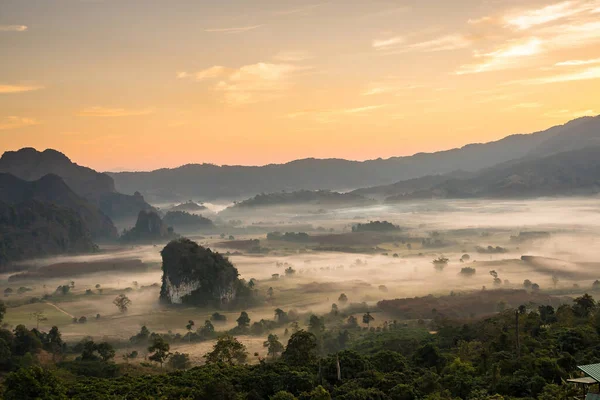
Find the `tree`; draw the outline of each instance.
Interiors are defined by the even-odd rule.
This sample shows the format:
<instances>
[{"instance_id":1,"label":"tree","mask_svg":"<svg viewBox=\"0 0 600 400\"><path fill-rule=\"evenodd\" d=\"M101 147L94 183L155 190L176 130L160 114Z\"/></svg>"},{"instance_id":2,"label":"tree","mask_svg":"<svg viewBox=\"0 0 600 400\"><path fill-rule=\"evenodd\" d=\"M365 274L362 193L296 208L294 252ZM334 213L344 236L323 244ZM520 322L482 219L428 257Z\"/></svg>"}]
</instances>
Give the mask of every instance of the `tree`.
<instances>
[{"instance_id":1,"label":"tree","mask_svg":"<svg viewBox=\"0 0 600 400\"><path fill-rule=\"evenodd\" d=\"M274 310L275 315L275 319L280 323L284 323L287 322L288 318L288 316L286 312L279 308L278 308Z\"/></svg>"},{"instance_id":2,"label":"tree","mask_svg":"<svg viewBox=\"0 0 600 400\"><path fill-rule=\"evenodd\" d=\"M50 370L37 366L33 366L26 369L23 368L15 372L10 373L6 378L4 385L5 389L3 397L6 400L41 399L52 399L56 400L63 399L67 399L66 390Z\"/></svg>"},{"instance_id":3,"label":"tree","mask_svg":"<svg viewBox=\"0 0 600 400\"><path fill-rule=\"evenodd\" d=\"M331 307L331 313L334 315L338 315L339 310L337 304L333 303Z\"/></svg>"},{"instance_id":4,"label":"tree","mask_svg":"<svg viewBox=\"0 0 600 400\"><path fill-rule=\"evenodd\" d=\"M584 295L577 298L573 300L575 304L573 307L573 311L577 317L588 317L592 311L596 308L596 303L592 296L586 293Z\"/></svg>"},{"instance_id":5,"label":"tree","mask_svg":"<svg viewBox=\"0 0 600 400\"><path fill-rule=\"evenodd\" d=\"M279 353L280 354L284 349L284 347L280 341L279 343L278 336L273 334L269 334L267 339L268 340L263 343L263 347L266 347L268 350L268 355L271 355L273 359L275 359Z\"/></svg>"},{"instance_id":6,"label":"tree","mask_svg":"<svg viewBox=\"0 0 600 400\"><path fill-rule=\"evenodd\" d=\"M154 337L152 345L148 347L148 352L152 354L148 358L153 361L160 363L161 368L166 359L172 354L168 351L170 350L170 346L165 340L165 339L160 336Z\"/></svg>"},{"instance_id":7,"label":"tree","mask_svg":"<svg viewBox=\"0 0 600 400\"><path fill-rule=\"evenodd\" d=\"M274 294L274 291L272 287L269 287L267 291L267 293L268 299L272 299Z\"/></svg>"},{"instance_id":8,"label":"tree","mask_svg":"<svg viewBox=\"0 0 600 400\"><path fill-rule=\"evenodd\" d=\"M103 343L99 343L96 347L96 350L102 360L102 361L107 362L115 357L115 351L113 347L108 343L106 342L101 342Z\"/></svg>"},{"instance_id":9,"label":"tree","mask_svg":"<svg viewBox=\"0 0 600 400\"><path fill-rule=\"evenodd\" d=\"M527 279L525 279L523 283L524 288L529 289L531 288L532 284L531 280Z\"/></svg>"},{"instance_id":10,"label":"tree","mask_svg":"<svg viewBox=\"0 0 600 400\"><path fill-rule=\"evenodd\" d=\"M214 335L215 331L215 329L213 325L210 320L206 320L204 325L201 330L201 334L205 337L211 337Z\"/></svg>"},{"instance_id":11,"label":"tree","mask_svg":"<svg viewBox=\"0 0 600 400\"><path fill-rule=\"evenodd\" d=\"M365 325L366 323L369 328L371 322L374 321L374 317L369 313L371 312L368 312L363 315L362 320Z\"/></svg>"},{"instance_id":12,"label":"tree","mask_svg":"<svg viewBox=\"0 0 600 400\"><path fill-rule=\"evenodd\" d=\"M246 362L248 355L245 346L234 337L230 335L224 335L219 338L213 348L213 350L205 355L206 363L224 363L229 365L242 364Z\"/></svg>"},{"instance_id":13,"label":"tree","mask_svg":"<svg viewBox=\"0 0 600 400\"><path fill-rule=\"evenodd\" d=\"M317 349L318 345L316 336L312 333L303 330L299 330L291 335L285 350L282 354L282 360L288 364L294 366L307 366L317 361Z\"/></svg>"},{"instance_id":14,"label":"tree","mask_svg":"<svg viewBox=\"0 0 600 400\"><path fill-rule=\"evenodd\" d=\"M217 312L216 312L212 314L210 319L214 322L225 322L227 319L228 318L224 315Z\"/></svg>"},{"instance_id":15,"label":"tree","mask_svg":"<svg viewBox=\"0 0 600 400\"><path fill-rule=\"evenodd\" d=\"M113 304L115 304L121 313L124 313L128 311L128 307L130 306L132 302L131 301L126 295L122 294L120 294L113 300Z\"/></svg>"},{"instance_id":16,"label":"tree","mask_svg":"<svg viewBox=\"0 0 600 400\"><path fill-rule=\"evenodd\" d=\"M193 327L194 329L195 324L193 320L189 320L187 326L186 324L186 328L188 331L189 342L191 342L191 334Z\"/></svg>"},{"instance_id":17,"label":"tree","mask_svg":"<svg viewBox=\"0 0 600 400\"><path fill-rule=\"evenodd\" d=\"M30 318L35 320L36 322L36 329L40 330L39 329L39 323L42 322L47 321L47 317L46 317L44 312L42 311L36 311L30 314Z\"/></svg>"},{"instance_id":18,"label":"tree","mask_svg":"<svg viewBox=\"0 0 600 400\"><path fill-rule=\"evenodd\" d=\"M236 321L238 325L239 328L243 329L248 328L251 320L250 319L246 311L242 311L239 318Z\"/></svg>"},{"instance_id":19,"label":"tree","mask_svg":"<svg viewBox=\"0 0 600 400\"><path fill-rule=\"evenodd\" d=\"M347 320L347 323L348 327L353 328L359 327L358 326L358 321L356 317L352 315L350 315Z\"/></svg>"},{"instance_id":20,"label":"tree","mask_svg":"<svg viewBox=\"0 0 600 400\"><path fill-rule=\"evenodd\" d=\"M169 358L168 364L170 368L178 370L183 370L187 369L191 367L191 362L188 354L176 352Z\"/></svg>"},{"instance_id":21,"label":"tree","mask_svg":"<svg viewBox=\"0 0 600 400\"><path fill-rule=\"evenodd\" d=\"M297 399L293 394L286 391L280 391L276 393L275 394L275 395L269 397L269 400L297 400Z\"/></svg>"},{"instance_id":22,"label":"tree","mask_svg":"<svg viewBox=\"0 0 600 400\"><path fill-rule=\"evenodd\" d=\"M318 336L322 334L323 333L325 329L324 320L316 315L313 314L309 319L308 330L312 333Z\"/></svg>"},{"instance_id":23,"label":"tree","mask_svg":"<svg viewBox=\"0 0 600 400\"><path fill-rule=\"evenodd\" d=\"M248 287L251 289L253 289L254 288L256 284L256 280L253 278L252 277L248 283Z\"/></svg>"},{"instance_id":24,"label":"tree","mask_svg":"<svg viewBox=\"0 0 600 400\"><path fill-rule=\"evenodd\" d=\"M338 299L338 302L342 304L343 305L347 303L348 299L348 298L345 293L341 293Z\"/></svg>"},{"instance_id":25,"label":"tree","mask_svg":"<svg viewBox=\"0 0 600 400\"><path fill-rule=\"evenodd\" d=\"M559 279L557 275L555 273L552 277L552 280L554 288L556 289L558 282L559 284Z\"/></svg>"}]
</instances>

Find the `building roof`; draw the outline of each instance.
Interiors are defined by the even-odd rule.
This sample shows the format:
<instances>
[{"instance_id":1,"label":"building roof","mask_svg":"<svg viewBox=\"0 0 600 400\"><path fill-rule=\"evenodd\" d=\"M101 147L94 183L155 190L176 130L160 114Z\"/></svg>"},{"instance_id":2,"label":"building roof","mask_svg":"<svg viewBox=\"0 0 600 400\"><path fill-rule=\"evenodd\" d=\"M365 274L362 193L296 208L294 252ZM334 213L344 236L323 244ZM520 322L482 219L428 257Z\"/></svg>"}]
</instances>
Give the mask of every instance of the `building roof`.
<instances>
[{"instance_id":1,"label":"building roof","mask_svg":"<svg viewBox=\"0 0 600 400\"><path fill-rule=\"evenodd\" d=\"M576 367L585 373L587 375L592 378L597 382L600 382L600 364L589 364L587 365L583 365Z\"/></svg>"}]
</instances>

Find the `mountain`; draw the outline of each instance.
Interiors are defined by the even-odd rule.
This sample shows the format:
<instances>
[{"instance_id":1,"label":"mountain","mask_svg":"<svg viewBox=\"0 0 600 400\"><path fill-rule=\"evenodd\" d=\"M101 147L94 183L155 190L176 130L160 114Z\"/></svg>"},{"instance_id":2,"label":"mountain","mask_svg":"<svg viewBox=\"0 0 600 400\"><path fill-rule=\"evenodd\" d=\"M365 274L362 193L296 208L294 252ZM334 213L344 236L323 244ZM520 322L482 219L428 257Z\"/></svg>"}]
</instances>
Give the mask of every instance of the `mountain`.
<instances>
[{"instance_id":1,"label":"mountain","mask_svg":"<svg viewBox=\"0 0 600 400\"><path fill-rule=\"evenodd\" d=\"M416 192L416 191L429 189L434 186L445 182L452 179L465 179L476 174L462 171L456 171L452 173L441 175L430 175L398 182L390 185L383 185L366 188L358 189L351 192L350 193L370 198L383 199L394 196Z\"/></svg>"},{"instance_id":2,"label":"mountain","mask_svg":"<svg viewBox=\"0 0 600 400\"><path fill-rule=\"evenodd\" d=\"M178 235L174 233L173 228L167 226L156 212L152 211L146 211L142 210L139 213L135 226L129 230L123 232L121 236L121 241L126 243L137 242L155 242L163 240L168 240L176 238Z\"/></svg>"},{"instance_id":3,"label":"mountain","mask_svg":"<svg viewBox=\"0 0 600 400\"><path fill-rule=\"evenodd\" d=\"M35 181L48 174L54 174L61 177L68 186L77 194L99 207L104 213L112 218L134 218L140 210L149 210L153 209L149 204L145 202L141 194L137 193L132 196L116 192L114 181L110 176L72 162L66 155L55 150L49 149L40 152L32 148L24 148L17 151L6 151L0 159L0 172L7 173L28 181Z\"/></svg>"},{"instance_id":4,"label":"mountain","mask_svg":"<svg viewBox=\"0 0 600 400\"><path fill-rule=\"evenodd\" d=\"M457 171L473 172L505 162L526 157L540 157L563 151L585 148L600 139L600 117L585 117L540 132L512 135L497 141L481 144L470 144L460 148L432 153L419 153L412 156L371 160L362 162L337 159L304 159L282 164L274 164L262 166L219 166L207 164L191 164L172 169L161 169L149 172L124 172L108 174L114 178L117 189L125 193L131 193L138 189L156 201L178 201L183 199L198 198L204 201L223 199L241 199L264 192L328 189L333 190L344 190L388 184L429 175L441 175Z\"/></svg>"},{"instance_id":5,"label":"mountain","mask_svg":"<svg viewBox=\"0 0 600 400\"><path fill-rule=\"evenodd\" d=\"M0 271L13 262L44 256L74 253L89 253L99 250L93 242L90 233L85 223L79 214L73 210L59 207L55 205L31 200L13 205L0 202Z\"/></svg>"},{"instance_id":6,"label":"mountain","mask_svg":"<svg viewBox=\"0 0 600 400\"><path fill-rule=\"evenodd\" d=\"M328 206L338 206L342 205L351 206L357 206L372 205L374 201L353 193L341 193L325 190L312 191L306 190L291 192L279 192L267 194L259 194L252 198L237 203L223 211L232 212L241 211L273 206L304 205L311 204L325 207Z\"/></svg>"},{"instance_id":7,"label":"mountain","mask_svg":"<svg viewBox=\"0 0 600 400\"><path fill-rule=\"evenodd\" d=\"M33 200L40 202L49 203L61 207L73 210L79 215L95 239L107 239L116 238L117 231L110 218L103 213L97 207L78 195L68 187L61 177L51 174L46 175L35 181L26 181L10 174L0 173L0 201L10 204L16 204Z\"/></svg>"},{"instance_id":8,"label":"mountain","mask_svg":"<svg viewBox=\"0 0 600 400\"><path fill-rule=\"evenodd\" d=\"M591 195L600 193L600 146L568 151L537 158L526 157L520 160L508 162L491 168L484 169L471 178L463 179L448 179L441 183L435 184L430 187L388 197L385 201L390 202L421 198L479 198L483 197L498 198L523 198L528 197L551 196Z\"/></svg>"},{"instance_id":9,"label":"mountain","mask_svg":"<svg viewBox=\"0 0 600 400\"><path fill-rule=\"evenodd\" d=\"M179 232L195 232L199 230L210 230L215 228L214 223L209 219L202 216L182 211L168 211L162 221L168 226Z\"/></svg>"}]
</instances>

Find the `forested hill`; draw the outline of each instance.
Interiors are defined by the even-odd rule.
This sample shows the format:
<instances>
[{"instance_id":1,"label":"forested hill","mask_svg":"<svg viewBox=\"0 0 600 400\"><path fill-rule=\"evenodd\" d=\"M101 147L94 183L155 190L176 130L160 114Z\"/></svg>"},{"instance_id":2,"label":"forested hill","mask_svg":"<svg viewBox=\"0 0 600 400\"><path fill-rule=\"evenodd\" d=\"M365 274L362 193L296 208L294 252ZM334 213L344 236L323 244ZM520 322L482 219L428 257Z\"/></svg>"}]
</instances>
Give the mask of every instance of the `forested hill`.
<instances>
[{"instance_id":1,"label":"forested hill","mask_svg":"<svg viewBox=\"0 0 600 400\"><path fill-rule=\"evenodd\" d=\"M116 191L113 179L108 175L74 163L64 154L55 150L48 149L41 152L31 148L24 148L17 151L6 151L0 159L0 173L8 173L26 181L36 181L48 174L53 174L61 177L68 186L78 195L101 209L104 213L112 218L135 218L140 210L154 210L146 201L141 194L137 193L130 195L126 195Z\"/></svg>"},{"instance_id":2,"label":"forested hill","mask_svg":"<svg viewBox=\"0 0 600 400\"><path fill-rule=\"evenodd\" d=\"M103 239L116 238L117 231L110 218L103 213L95 206L73 192L60 177L50 174L43 177L35 181L26 181L9 174L0 173L0 200L8 204L16 204L33 200L46 203L73 210L78 214L89 230L94 238Z\"/></svg>"},{"instance_id":3,"label":"forested hill","mask_svg":"<svg viewBox=\"0 0 600 400\"><path fill-rule=\"evenodd\" d=\"M31 258L72 253L88 253L98 250L85 223L77 212L54 205L33 200L29 200L18 204L12 205L0 201L0 271L13 262Z\"/></svg>"},{"instance_id":4,"label":"forested hill","mask_svg":"<svg viewBox=\"0 0 600 400\"><path fill-rule=\"evenodd\" d=\"M537 133L512 135L498 141L481 144L470 144L460 148L432 153L419 153L412 156L371 160L362 162L339 159L302 159L283 164L274 164L262 166L219 166L207 164L191 164L172 169L161 169L150 172L125 172L108 174L114 178L117 189L125 193L132 193L138 189L155 200L177 201L192 198L208 201L223 198L237 199L250 197L259 193L286 191L327 189L332 190L344 190L390 184L404 180L430 175L446 174L455 171L472 172L512 160L528 157L533 158L550 155L567 150L573 150L589 147L600 140L600 117L585 117Z\"/></svg>"}]
</instances>

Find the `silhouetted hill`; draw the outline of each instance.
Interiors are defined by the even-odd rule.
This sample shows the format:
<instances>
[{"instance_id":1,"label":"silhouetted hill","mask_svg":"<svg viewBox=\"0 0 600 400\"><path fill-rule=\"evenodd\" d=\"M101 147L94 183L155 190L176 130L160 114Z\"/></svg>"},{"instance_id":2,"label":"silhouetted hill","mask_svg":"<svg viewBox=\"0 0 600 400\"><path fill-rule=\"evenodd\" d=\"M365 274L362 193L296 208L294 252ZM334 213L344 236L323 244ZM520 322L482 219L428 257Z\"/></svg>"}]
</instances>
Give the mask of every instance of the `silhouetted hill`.
<instances>
[{"instance_id":1,"label":"silhouetted hill","mask_svg":"<svg viewBox=\"0 0 600 400\"><path fill-rule=\"evenodd\" d=\"M126 242L154 242L163 240L169 240L177 237L172 228L169 227L165 224L157 213L153 211L146 211L140 211L135 226L129 230L123 232L121 236L121 241Z\"/></svg>"},{"instance_id":2,"label":"silhouetted hill","mask_svg":"<svg viewBox=\"0 0 600 400\"><path fill-rule=\"evenodd\" d=\"M508 162L482 171L470 179L451 179L423 190L417 190L411 193L390 197L385 200L391 202L419 198L467 198L488 197L492 198L588 195L600 193L600 146L553 154L545 157L532 159L526 158L516 161Z\"/></svg>"},{"instance_id":3,"label":"silhouetted hill","mask_svg":"<svg viewBox=\"0 0 600 400\"><path fill-rule=\"evenodd\" d=\"M169 210L174 211L180 211L192 213L197 212L201 212L209 209L207 207L201 204L195 203L195 202L191 200L174 206Z\"/></svg>"},{"instance_id":4,"label":"silhouetted hill","mask_svg":"<svg viewBox=\"0 0 600 400\"><path fill-rule=\"evenodd\" d=\"M192 198L211 200L222 198L243 198L263 192L293 191L302 189L311 190L323 189L342 190L390 184L405 180L431 175L441 175L456 171L473 172L512 160L516 160L525 157L539 157L563 151L585 148L600 138L600 117L586 117L537 133L512 135L497 141L481 144L470 144L460 148L432 153L419 153L412 156L372 160L361 162L336 159L303 159L284 164L273 164L259 167L249 166L219 166L207 164L192 164L173 169L161 169L150 172L130 172L112 173L117 189L127 194L139 189L156 200L169 201Z\"/></svg>"},{"instance_id":5,"label":"silhouetted hill","mask_svg":"<svg viewBox=\"0 0 600 400\"><path fill-rule=\"evenodd\" d=\"M185 232L211 229L215 227L215 226L211 220L202 216L182 211L168 211L162 221L168 226L173 228L179 232Z\"/></svg>"},{"instance_id":6,"label":"silhouetted hill","mask_svg":"<svg viewBox=\"0 0 600 400\"><path fill-rule=\"evenodd\" d=\"M59 176L51 174L46 175L39 179L34 181L27 181L16 177L10 174L0 173L0 201L10 204L16 204L33 200L46 203L53 204L59 207L74 210L82 219L94 238L100 239L116 238L117 231L110 218L100 211L97 207L81 197L71 190Z\"/></svg>"},{"instance_id":7,"label":"silhouetted hill","mask_svg":"<svg viewBox=\"0 0 600 400\"><path fill-rule=\"evenodd\" d=\"M55 150L49 149L40 152L33 148L24 148L17 151L6 151L0 159L0 172L8 173L27 181L35 181L48 174L54 174L60 176L69 187L77 194L99 207L104 213L112 218L120 218L135 217L141 209L148 210L153 209L143 198L139 193L133 196L121 194L116 191L113 179L107 175L74 163L65 155Z\"/></svg>"},{"instance_id":8,"label":"silhouetted hill","mask_svg":"<svg viewBox=\"0 0 600 400\"><path fill-rule=\"evenodd\" d=\"M374 203L374 201L353 193L341 193L325 190L312 191L304 190L292 192L281 192L265 194L259 194L252 198L237 203L233 206L229 207L226 211L240 211L244 210L264 207L309 204L324 206L348 206L369 205Z\"/></svg>"},{"instance_id":9,"label":"silhouetted hill","mask_svg":"<svg viewBox=\"0 0 600 400\"><path fill-rule=\"evenodd\" d=\"M4 269L10 263L27 259L53 255L76 253L90 253L98 249L92 240L91 235L85 223L79 214L72 210L32 200L12 205L0 201L0 270Z\"/></svg>"}]
</instances>

